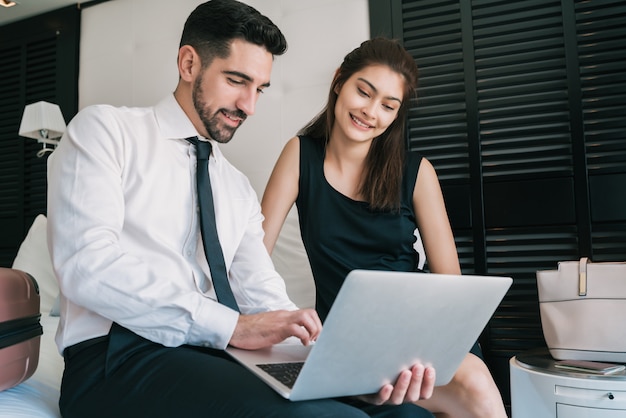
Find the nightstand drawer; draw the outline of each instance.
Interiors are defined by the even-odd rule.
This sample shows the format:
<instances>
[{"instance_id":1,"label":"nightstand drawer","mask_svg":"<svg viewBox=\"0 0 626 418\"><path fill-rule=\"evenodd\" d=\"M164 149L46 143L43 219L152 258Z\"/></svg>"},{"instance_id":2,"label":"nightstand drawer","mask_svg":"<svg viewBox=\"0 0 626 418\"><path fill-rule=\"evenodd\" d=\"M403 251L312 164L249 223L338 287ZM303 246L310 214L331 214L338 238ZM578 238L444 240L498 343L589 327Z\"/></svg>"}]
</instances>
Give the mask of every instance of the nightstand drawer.
<instances>
[{"instance_id":1,"label":"nightstand drawer","mask_svg":"<svg viewBox=\"0 0 626 418\"><path fill-rule=\"evenodd\" d=\"M566 398L570 398L577 401L585 400L589 400L593 401L600 406L613 408L618 407L626 408L626 391L613 390L601 388L586 388L556 385L554 394L561 399Z\"/></svg>"},{"instance_id":2,"label":"nightstand drawer","mask_svg":"<svg viewBox=\"0 0 626 418\"><path fill-rule=\"evenodd\" d=\"M607 409L584 407L561 404L557 404L557 414L556 418L624 418L625 414L624 410Z\"/></svg>"}]
</instances>

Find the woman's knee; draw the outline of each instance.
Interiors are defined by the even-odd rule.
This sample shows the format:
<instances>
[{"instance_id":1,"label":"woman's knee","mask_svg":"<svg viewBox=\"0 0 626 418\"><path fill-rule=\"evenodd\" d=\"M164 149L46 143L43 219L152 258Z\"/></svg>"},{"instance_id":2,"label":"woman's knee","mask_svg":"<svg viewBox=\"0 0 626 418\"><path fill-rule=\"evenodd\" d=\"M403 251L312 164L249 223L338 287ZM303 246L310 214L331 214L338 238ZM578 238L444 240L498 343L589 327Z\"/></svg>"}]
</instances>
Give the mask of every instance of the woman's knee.
<instances>
[{"instance_id":1,"label":"woman's knee","mask_svg":"<svg viewBox=\"0 0 626 418\"><path fill-rule=\"evenodd\" d=\"M504 410L501 395L485 363L474 355L469 355L466 359L455 375L451 383L455 388L456 395L463 400L468 411L473 411L473 416L487 417L500 416Z\"/></svg>"}]
</instances>

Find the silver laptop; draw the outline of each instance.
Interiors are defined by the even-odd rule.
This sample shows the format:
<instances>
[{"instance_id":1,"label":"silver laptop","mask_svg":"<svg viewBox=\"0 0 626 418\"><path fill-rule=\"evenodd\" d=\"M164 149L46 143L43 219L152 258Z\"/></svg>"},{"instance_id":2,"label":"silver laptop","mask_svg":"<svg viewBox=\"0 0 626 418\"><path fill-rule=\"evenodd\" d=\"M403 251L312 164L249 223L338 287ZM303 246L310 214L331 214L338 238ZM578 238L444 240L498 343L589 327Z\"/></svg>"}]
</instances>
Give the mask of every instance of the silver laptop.
<instances>
[{"instance_id":1,"label":"silver laptop","mask_svg":"<svg viewBox=\"0 0 626 418\"><path fill-rule=\"evenodd\" d=\"M436 386L447 384L491 317L512 283L512 278L506 277L436 274L353 270L346 278L328 315L318 341L307 347L290 340L262 350L245 350L228 347L226 351L284 397L293 401L377 393L385 383L394 383L401 370L409 368L417 362L436 367Z\"/></svg>"}]
</instances>

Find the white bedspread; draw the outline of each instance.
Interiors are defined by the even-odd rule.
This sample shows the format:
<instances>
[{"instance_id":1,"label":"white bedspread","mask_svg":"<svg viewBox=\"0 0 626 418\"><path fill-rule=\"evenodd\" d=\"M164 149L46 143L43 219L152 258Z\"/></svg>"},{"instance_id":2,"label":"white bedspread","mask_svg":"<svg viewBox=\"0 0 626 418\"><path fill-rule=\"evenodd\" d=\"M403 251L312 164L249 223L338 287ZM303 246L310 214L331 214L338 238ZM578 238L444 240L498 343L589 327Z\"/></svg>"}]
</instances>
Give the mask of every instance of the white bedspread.
<instances>
[{"instance_id":1,"label":"white bedspread","mask_svg":"<svg viewBox=\"0 0 626 418\"><path fill-rule=\"evenodd\" d=\"M34 374L28 380L13 388L0 392L0 417L5 418L39 417L52 418L61 418L58 407L59 389L64 366L63 359L58 352L54 338L59 319L42 313L41 321L44 333L41 337L39 364Z\"/></svg>"}]
</instances>

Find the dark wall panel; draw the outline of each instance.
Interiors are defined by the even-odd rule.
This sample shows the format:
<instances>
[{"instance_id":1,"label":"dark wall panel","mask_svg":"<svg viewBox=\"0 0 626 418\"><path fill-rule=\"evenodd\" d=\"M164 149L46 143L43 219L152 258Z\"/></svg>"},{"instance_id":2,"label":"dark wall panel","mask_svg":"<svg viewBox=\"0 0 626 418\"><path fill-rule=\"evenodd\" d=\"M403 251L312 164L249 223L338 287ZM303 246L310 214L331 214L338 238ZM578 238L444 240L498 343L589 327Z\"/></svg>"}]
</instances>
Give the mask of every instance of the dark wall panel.
<instances>
[{"instance_id":1,"label":"dark wall panel","mask_svg":"<svg viewBox=\"0 0 626 418\"><path fill-rule=\"evenodd\" d=\"M443 186L442 190L447 207L449 220L454 229L468 229L472 227L471 193L469 185L456 185Z\"/></svg>"},{"instance_id":2,"label":"dark wall panel","mask_svg":"<svg viewBox=\"0 0 626 418\"><path fill-rule=\"evenodd\" d=\"M487 228L504 227L541 226L576 224L574 190L573 178L547 178L534 180L518 180L505 182L485 183L484 188L484 203L486 224Z\"/></svg>"},{"instance_id":3,"label":"dark wall panel","mask_svg":"<svg viewBox=\"0 0 626 418\"><path fill-rule=\"evenodd\" d=\"M598 222L626 221L626 172L619 174L611 174L595 176L590 176L591 214L593 223ZM626 260L626 247L624 247L624 256Z\"/></svg>"}]
</instances>

